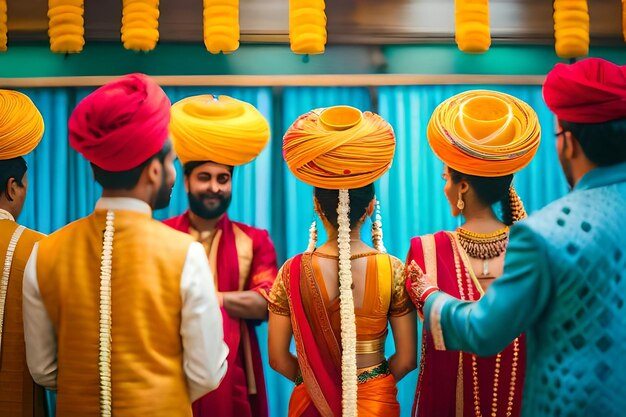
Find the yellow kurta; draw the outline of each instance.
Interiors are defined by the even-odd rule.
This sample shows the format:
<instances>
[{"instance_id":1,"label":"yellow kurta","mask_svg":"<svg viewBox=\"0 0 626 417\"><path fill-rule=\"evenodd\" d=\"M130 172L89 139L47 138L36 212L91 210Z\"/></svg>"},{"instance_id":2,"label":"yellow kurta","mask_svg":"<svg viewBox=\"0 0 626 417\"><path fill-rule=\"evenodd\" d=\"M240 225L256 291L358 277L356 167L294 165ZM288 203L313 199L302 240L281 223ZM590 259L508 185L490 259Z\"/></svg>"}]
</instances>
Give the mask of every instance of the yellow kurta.
<instances>
[{"instance_id":1,"label":"yellow kurta","mask_svg":"<svg viewBox=\"0 0 626 417\"><path fill-rule=\"evenodd\" d=\"M4 309L0 359L0 416L22 417L43 416L44 391L34 383L29 373L26 362L22 312L22 285L24 270L33 247L44 235L32 230L24 228L21 233L12 257ZM0 260L6 265L7 251L11 240L19 225L10 219L1 219L0 224Z\"/></svg>"},{"instance_id":2,"label":"yellow kurta","mask_svg":"<svg viewBox=\"0 0 626 417\"><path fill-rule=\"evenodd\" d=\"M183 347L180 333L181 317L181 302L180 280L188 249L193 240L190 236L177 232L141 213L115 210L112 279L112 382L113 414L117 417L145 416L158 417L191 417L191 409L183 367ZM99 382L98 361L100 261L106 210L97 210L92 215L77 221L43 239L40 243L37 261L37 279L42 298L57 335L58 365L57 388L57 416L99 416Z\"/></svg>"}]
</instances>

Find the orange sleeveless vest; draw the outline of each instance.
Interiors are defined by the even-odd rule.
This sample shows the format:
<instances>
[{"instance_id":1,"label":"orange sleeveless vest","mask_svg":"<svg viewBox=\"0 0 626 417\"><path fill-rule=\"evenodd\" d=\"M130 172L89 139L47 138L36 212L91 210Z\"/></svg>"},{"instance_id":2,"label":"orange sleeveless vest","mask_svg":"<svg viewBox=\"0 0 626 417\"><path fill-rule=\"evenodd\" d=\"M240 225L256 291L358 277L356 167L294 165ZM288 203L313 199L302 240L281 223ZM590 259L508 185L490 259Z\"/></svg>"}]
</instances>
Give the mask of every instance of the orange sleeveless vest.
<instances>
[{"instance_id":1,"label":"orange sleeveless vest","mask_svg":"<svg viewBox=\"0 0 626 417\"><path fill-rule=\"evenodd\" d=\"M28 417L44 415L44 393L43 388L35 384L29 372L26 362L22 310L22 286L24 270L33 247L45 235L29 229L24 229L18 241L13 254L9 276L4 315L0 359L0 416ZM0 260L4 266L9 244L14 233L20 225L10 220L0 220Z\"/></svg>"},{"instance_id":2,"label":"orange sleeveless vest","mask_svg":"<svg viewBox=\"0 0 626 417\"><path fill-rule=\"evenodd\" d=\"M187 417L192 415L183 369L182 344L180 333L181 307L180 280L188 248L194 239L154 220L148 215L130 211L115 211L112 270L112 353L111 357L113 413L116 417L146 416L159 417ZM57 384L57 416L99 416L99 373L98 368L100 263L105 225L106 210L98 210L91 215L75 222L52 234L40 242L37 263L37 276L42 299L57 332L58 369Z\"/></svg>"}]
</instances>

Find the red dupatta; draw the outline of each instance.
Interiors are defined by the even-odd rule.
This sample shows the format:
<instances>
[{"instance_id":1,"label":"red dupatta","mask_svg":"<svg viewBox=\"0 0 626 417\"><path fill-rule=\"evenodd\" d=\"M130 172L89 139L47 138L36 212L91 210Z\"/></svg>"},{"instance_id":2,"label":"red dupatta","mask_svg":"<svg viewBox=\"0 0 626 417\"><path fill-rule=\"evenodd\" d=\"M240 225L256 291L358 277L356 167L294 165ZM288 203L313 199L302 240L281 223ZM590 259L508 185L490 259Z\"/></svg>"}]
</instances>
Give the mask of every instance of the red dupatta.
<instances>
[{"instance_id":1,"label":"red dupatta","mask_svg":"<svg viewBox=\"0 0 626 417\"><path fill-rule=\"evenodd\" d=\"M341 383L341 348L333 333L323 299L312 273L310 252L293 257L288 269L289 278L285 280L285 286L290 302L291 318L298 359L305 387L313 402L302 416L340 417L342 396Z\"/></svg>"},{"instance_id":2,"label":"red dupatta","mask_svg":"<svg viewBox=\"0 0 626 417\"><path fill-rule=\"evenodd\" d=\"M520 415L525 365L525 345L523 335L518 338L518 359L516 367L516 381L511 385L511 377L513 366L514 345L510 345L501 352L497 390L497 396L494 398L494 374L496 357L476 357L471 354L454 351L444 351L436 350L432 334L423 330L420 368L412 415L431 417L463 417L476 415L476 393L482 416L492 415L493 409L492 402L497 397L496 417L506 416L509 399L512 399L511 416L516 417ZM468 267L460 254L454 234L449 232L439 232L431 236L412 238L407 264L414 260L426 274L436 274L436 285L443 291L459 299L475 301L479 299L480 293L467 272ZM511 387L514 393L511 397Z\"/></svg>"}]
</instances>

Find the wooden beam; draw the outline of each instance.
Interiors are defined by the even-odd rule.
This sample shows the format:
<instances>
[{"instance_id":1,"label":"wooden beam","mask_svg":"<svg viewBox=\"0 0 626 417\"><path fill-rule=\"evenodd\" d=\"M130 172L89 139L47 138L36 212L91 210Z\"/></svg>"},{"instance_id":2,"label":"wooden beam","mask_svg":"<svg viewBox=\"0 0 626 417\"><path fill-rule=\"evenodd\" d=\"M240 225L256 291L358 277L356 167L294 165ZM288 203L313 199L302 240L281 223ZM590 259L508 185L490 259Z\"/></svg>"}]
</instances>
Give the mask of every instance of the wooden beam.
<instances>
[{"instance_id":1,"label":"wooden beam","mask_svg":"<svg viewBox=\"0 0 626 417\"><path fill-rule=\"evenodd\" d=\"M191 75L153 76L154 80L162 86L249 86L253 87L270 86L370 86L413 85L468 84L527 85L541 85L545 77L537 75L468 75L454 74L432 75L392 74L341 74L339 75ZM0 78L0 87L7 88L55 87L72 87L99 86L117 78L117 76L78 76L74 77L7 78Z\"/></svg>"}]
</instances>

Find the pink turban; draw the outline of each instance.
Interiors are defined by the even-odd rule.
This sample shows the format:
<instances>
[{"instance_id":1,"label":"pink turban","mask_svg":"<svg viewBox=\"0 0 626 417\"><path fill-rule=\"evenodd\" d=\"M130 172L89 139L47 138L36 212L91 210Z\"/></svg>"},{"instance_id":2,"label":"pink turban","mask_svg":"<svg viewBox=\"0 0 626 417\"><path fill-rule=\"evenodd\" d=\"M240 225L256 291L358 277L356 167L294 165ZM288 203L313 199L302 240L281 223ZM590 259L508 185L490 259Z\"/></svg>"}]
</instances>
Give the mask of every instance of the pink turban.
<instances>
[{"instance_id":1,"label":"pink turban","mask_svg":"<svg viewBox=\"0 0 626 417\"><path fill-rule=\"evenodd\" d=\"M107 171L118 172L135 168L162 149L168 137L168 129L171 103L162 89L149 77L143 74L130 74L102 86L82 100L73 111L69 121L69 135L70 145L92 163Z\"/></svg>"},{"instance_id":2,"label":"pink turban","mask_svg":"<svg viewBox=\"0 0 626 417\"><path fill-rule=\"evenodd\" d=\"M626 118L626 66L620 66L599 58L588 58L570 65L559 63L549 72L543 86L543 94L546 104L560 120L576 123L599 123Z\"/></svg>"}]
</instances>

